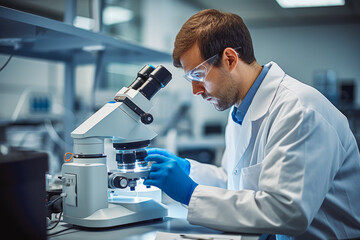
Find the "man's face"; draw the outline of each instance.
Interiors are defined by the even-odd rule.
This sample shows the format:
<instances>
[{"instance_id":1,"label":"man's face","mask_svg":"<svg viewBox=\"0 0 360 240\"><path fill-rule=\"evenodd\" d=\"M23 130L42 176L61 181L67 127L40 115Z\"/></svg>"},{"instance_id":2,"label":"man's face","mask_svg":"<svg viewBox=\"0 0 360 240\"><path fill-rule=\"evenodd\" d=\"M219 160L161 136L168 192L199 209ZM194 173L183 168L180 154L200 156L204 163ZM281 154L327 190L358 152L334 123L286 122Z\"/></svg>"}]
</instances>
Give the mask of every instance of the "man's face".
<instances>
[{"instance_id":1,"label":"man's face","mask_svg":"<svg viewBox=\"0 0 360 240\"><path fill-rule=\"evenodd\" d=\"M238 90L230 72L228 70L222 63L219 67L213 66L206 76L205 80L203 82L193 81L192 82L193 95L201 95L203 99L213 104L218 111L222 111L227 109L236 103L238 99ZM201 56L200 51L196 43L189 50L180 57L180 61L185 72L186 73L190 71L194 68L201 64L204 60ZM222 56L220 56L218 61L222 61Z\"/></svg>"}]
</instances>

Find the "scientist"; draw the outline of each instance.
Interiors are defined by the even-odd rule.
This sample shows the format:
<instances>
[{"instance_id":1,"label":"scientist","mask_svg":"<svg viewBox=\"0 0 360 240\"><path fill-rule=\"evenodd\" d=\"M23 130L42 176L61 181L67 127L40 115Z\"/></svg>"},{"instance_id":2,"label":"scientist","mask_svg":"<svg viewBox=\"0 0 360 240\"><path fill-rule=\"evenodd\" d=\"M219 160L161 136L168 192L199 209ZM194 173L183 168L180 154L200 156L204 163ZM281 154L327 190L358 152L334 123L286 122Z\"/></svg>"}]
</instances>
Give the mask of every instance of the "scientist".
<instances>
[{"instance_id":1,"label":"scientist","mask_svg":"<svg viewBox=\"0 0 360 240\"><path fill-rule=\"evenodd\" d=\"M188 214L187 218L190 223L228 232L278 234L277 239L348 239L360 237L360 158L357 144L346 119L327 99L316 90L287 75L276 63L272 62L261 66L256 62L250 33L240 17L231 13L225 13L215 10L203 10L191 17L182 27L175 40L173 55L174 66L184 68L186 79L191 82L194 95L199 95L220 111L231 108L225 135L226 146L221 167L199 163L195 161L183 159L163 149L150 149L147 161L154 161L149 177L144 183L159 187L172 198L188 206Z\"/></svg>"}]
</instances>

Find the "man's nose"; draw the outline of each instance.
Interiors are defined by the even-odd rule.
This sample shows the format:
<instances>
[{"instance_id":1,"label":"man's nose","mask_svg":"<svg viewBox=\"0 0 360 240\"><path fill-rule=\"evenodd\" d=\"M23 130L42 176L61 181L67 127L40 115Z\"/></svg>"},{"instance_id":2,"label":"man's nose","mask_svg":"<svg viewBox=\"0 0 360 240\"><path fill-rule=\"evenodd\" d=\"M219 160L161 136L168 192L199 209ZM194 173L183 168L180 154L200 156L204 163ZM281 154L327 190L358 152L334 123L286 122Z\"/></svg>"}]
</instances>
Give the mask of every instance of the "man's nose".
<instances>
[{"instance_id":1,"label":"man's nose","mask_svg":"<svg viewBox=\"0 0 360 240\"><path fill-rule=\"evenodd\" d=\"M192 81L192 86L193 94L196 95L200 95L204 93L205 93L205 89L203 85L203 83L195 81Z\"/></svg>"}]
</instances>

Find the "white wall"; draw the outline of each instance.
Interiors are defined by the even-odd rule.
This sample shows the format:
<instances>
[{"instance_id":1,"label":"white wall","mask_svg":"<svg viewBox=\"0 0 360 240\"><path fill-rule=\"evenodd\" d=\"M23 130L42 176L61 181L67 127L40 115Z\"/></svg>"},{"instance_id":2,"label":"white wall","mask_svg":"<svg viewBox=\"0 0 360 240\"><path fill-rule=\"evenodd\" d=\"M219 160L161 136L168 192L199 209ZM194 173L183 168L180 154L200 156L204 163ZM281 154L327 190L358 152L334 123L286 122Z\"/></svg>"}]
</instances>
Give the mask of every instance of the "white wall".
<instances>
[{"instance_id":1,"label":"white wall","mask_svg":"<svg viewBox=\"0 0 360 240\"><path fill-rule=\"evenodd\" d=\"M143 39L142 44L150 48L172 53L173 47L174 42L176 35L185 21L193 15L200 10L185 1L177 0L145 0L142 2L143 18L143 34L142 32Z\"/></svg>"},{"instance_id":2,"label":"white wall","mask_svg":"<svg viewBox=\"0 0 360 240\"><path fill-rule=\"evenodd\" d=\"M339 80L344 79L355 79L357 86L357 103L360 104L360 69L359 65L360 61L360 24L346 24L342 25L329 25L309 26L287 27L260 28L250 29L254 44L256 58L260 64L264 64L270 61L276 61L285 72L303 82L311 85L313 83L314 71L317 70L334 69L337 74Z\"/></svg>"}]
</instances>

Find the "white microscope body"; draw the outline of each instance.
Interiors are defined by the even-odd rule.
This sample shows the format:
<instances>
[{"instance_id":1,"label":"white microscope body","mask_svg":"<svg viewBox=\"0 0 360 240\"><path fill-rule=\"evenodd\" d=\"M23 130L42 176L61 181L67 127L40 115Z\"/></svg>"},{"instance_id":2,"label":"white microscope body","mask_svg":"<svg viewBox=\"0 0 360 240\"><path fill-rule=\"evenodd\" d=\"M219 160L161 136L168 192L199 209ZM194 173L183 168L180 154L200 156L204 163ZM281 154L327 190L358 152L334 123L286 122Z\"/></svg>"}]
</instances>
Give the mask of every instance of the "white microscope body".
<instances>
[{"instance_id":1,"label":"white microscope body","mask_svg":"<svg viewBox=\"0 0 360 240\"><path fill-rule=\"evenodd\" d=\"M167 207L151 198L139 197L125 197L122 202L108 203L108 188L124 188L129 187L134 190L138 179L147 177L151 168L144 160L147 154L145 148L157 134L147 126L153 119L149 112L152 107L150 100L153 95L170 81L172 75L161 65L155 69L151 65L147 65L138 73L138 77L129 88L124 87L116 95L115 100L106 104L71 133L74 140L74 156L73 161L64 163L62 167L63 193L65 193L63 200L63 218L66 223L87 227L109 227L153 219L167 217ZM119 168L108 173L106 163L106 156L104 152L104 138L111 138L117 152L116 159Z\"/></svg>"}]
</instances>

